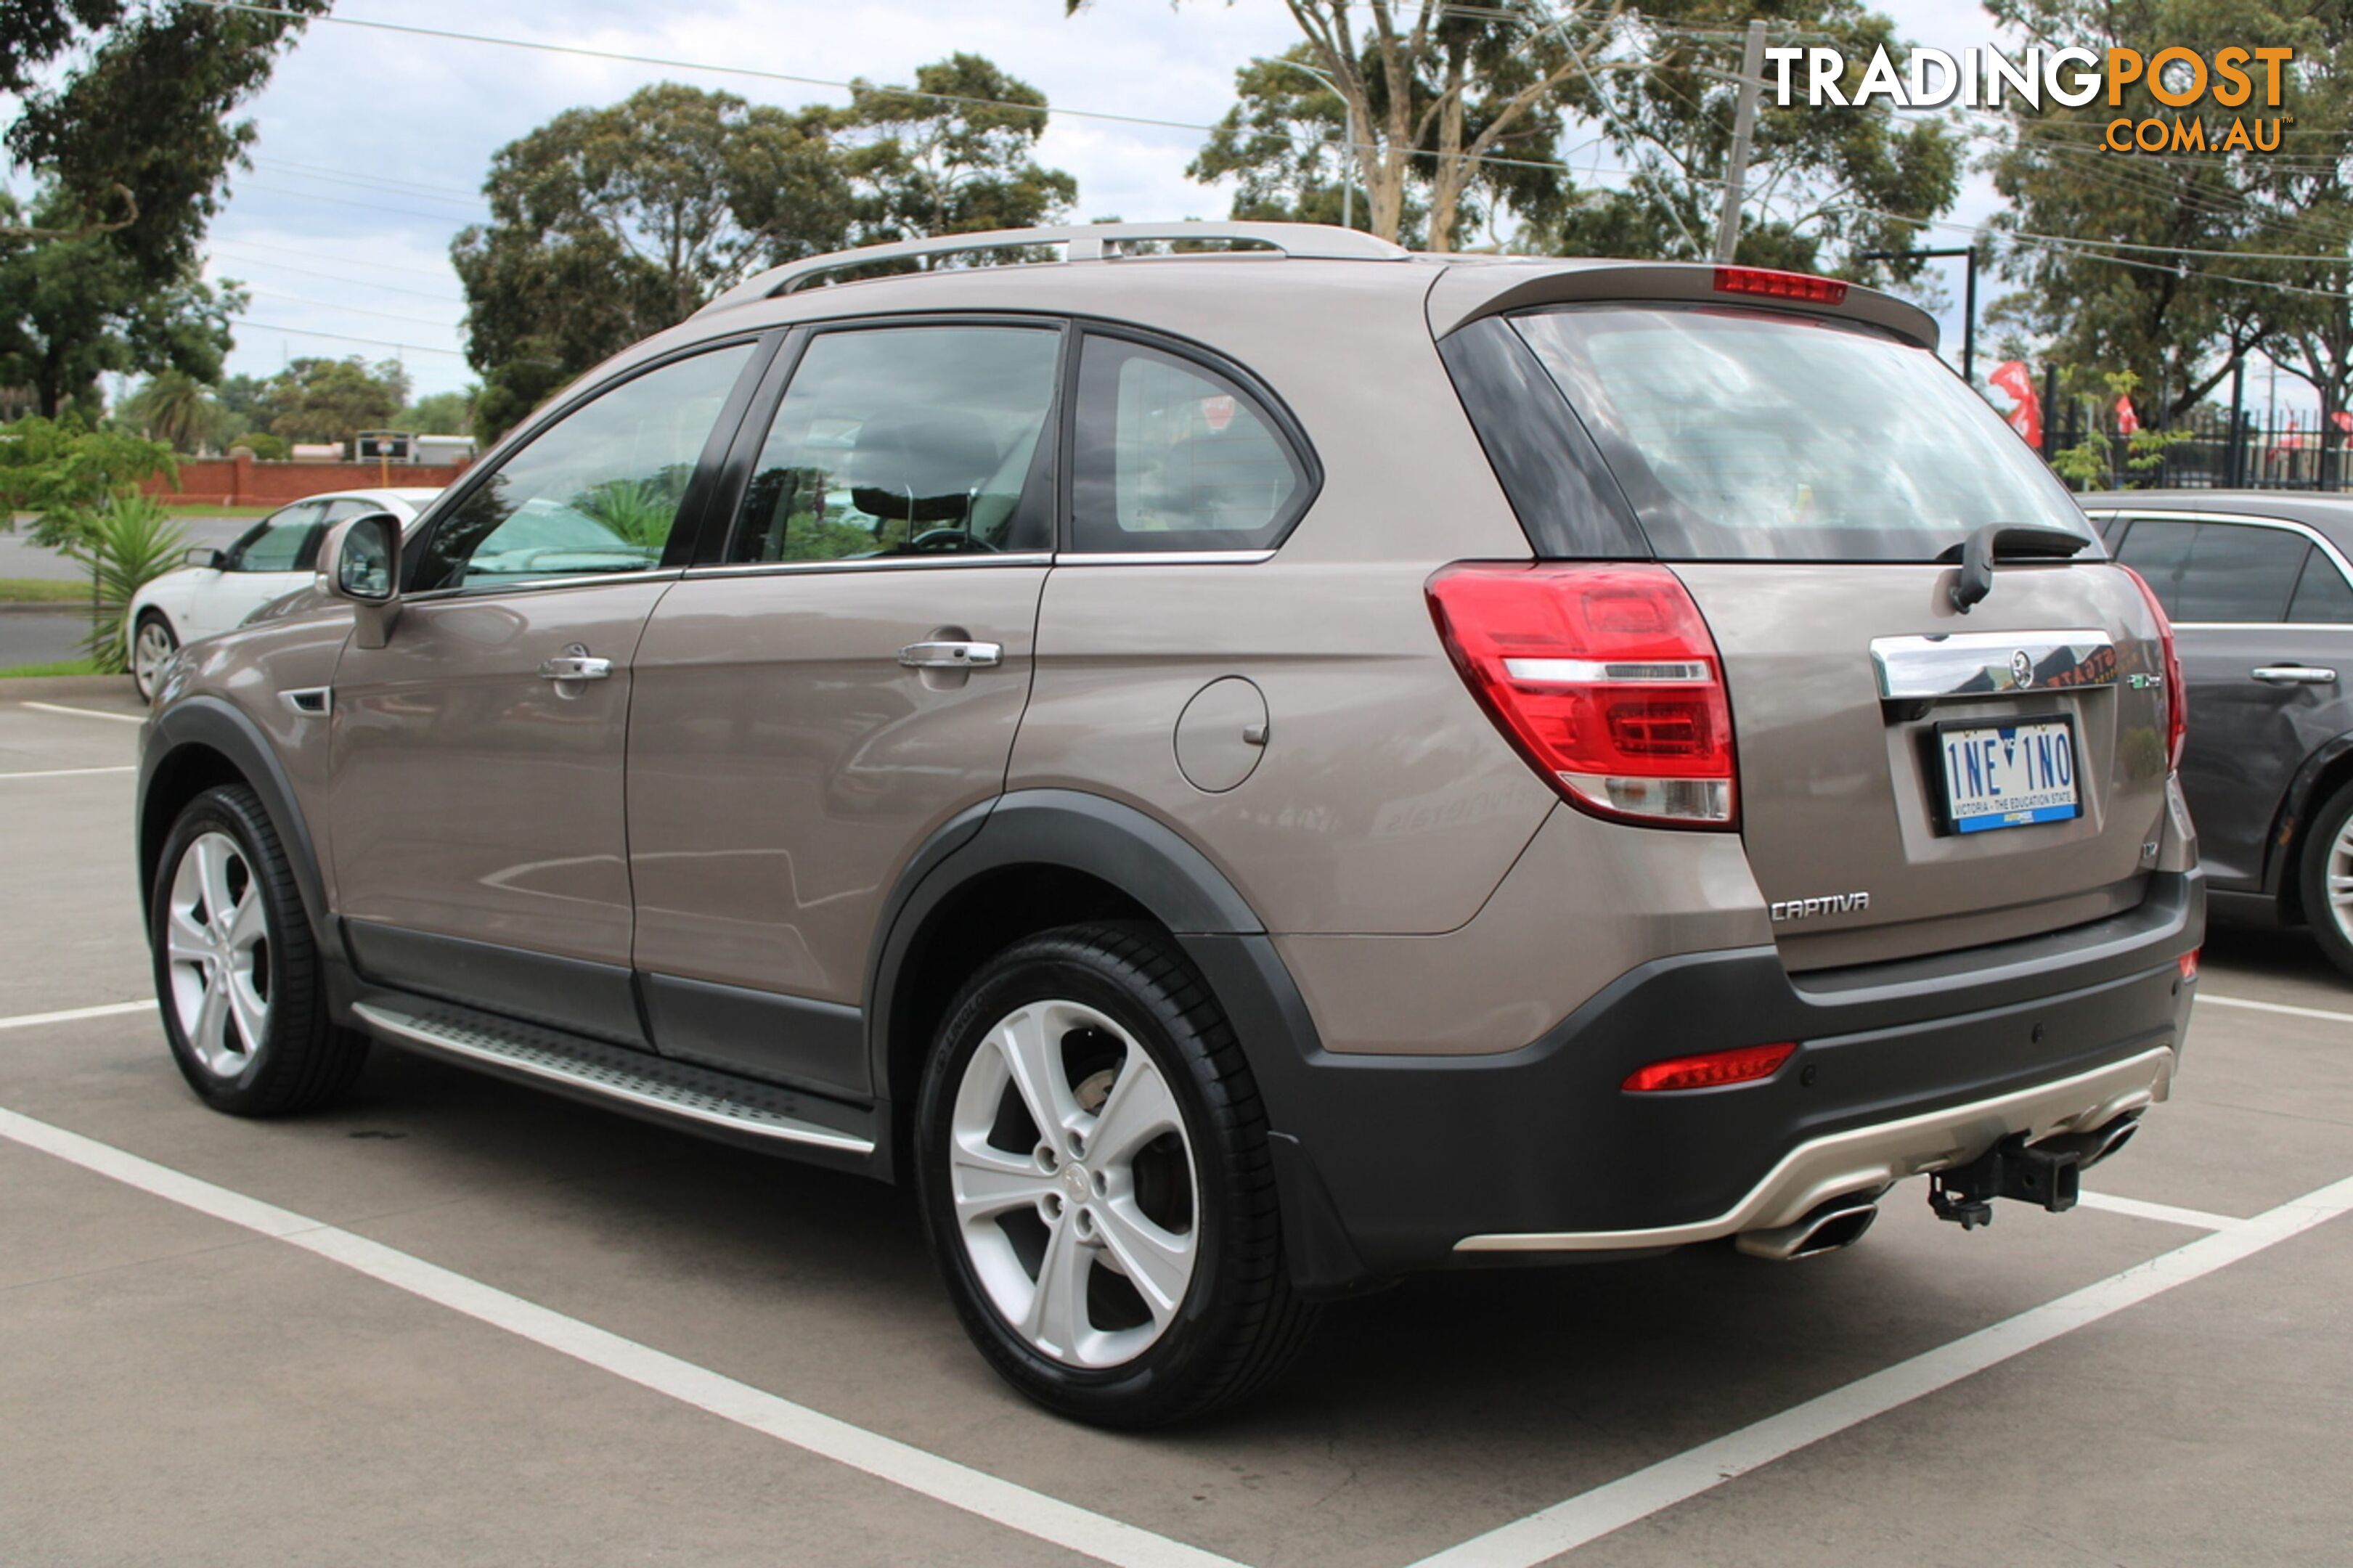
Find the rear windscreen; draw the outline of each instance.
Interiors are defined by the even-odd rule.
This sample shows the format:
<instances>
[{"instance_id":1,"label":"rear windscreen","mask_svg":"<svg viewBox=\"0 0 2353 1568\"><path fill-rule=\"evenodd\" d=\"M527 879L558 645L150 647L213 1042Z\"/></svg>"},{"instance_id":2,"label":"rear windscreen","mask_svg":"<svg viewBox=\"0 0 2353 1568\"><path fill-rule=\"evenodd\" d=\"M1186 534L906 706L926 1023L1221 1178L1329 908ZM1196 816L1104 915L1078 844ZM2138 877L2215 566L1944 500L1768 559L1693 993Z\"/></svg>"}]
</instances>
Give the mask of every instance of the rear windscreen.
<instances>
[{"instance_id":1,"label":"rear windscreen","mask_svg":"<svg viewBox=\"0 0 2353 1568\"><path fill-rule=\"evenodd\" d=\"M1515 316L1513 324L1588 426L1658 556L1674 560L1780 558L1832 561L1930 561L1986 523L2042 525L2092 535L2068 493L2000 417L1931 353L1866 326L1772 312L1700 307L1569 307Z\"/></svg>"}]
</instances>

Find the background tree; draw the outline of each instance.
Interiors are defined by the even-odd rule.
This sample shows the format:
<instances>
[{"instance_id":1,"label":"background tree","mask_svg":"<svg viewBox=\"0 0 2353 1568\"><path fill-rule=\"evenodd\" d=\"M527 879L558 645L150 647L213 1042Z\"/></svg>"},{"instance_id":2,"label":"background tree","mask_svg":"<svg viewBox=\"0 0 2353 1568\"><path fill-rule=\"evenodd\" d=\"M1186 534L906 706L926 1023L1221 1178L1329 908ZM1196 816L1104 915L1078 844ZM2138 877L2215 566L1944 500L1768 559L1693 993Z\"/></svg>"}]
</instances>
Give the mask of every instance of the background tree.
<instances>
[{"instance_id":1,"label":"background tree","mask_svg":"<svg viewBox=\"0 0 2353 1568\"><path fill-rule=\"evenodd\" d=\"M390 428L407 399L409 377L398 362L387 360L370 366L357 358L297 358L268 384L267 400L275 412L269 432L292 442L346 442L364 430Z\"/></svg>"},{"instance_id":2,"label":"background tree","mask_svg":"<svg viewBox=\"0 0 2353 1568\"><path fill-rule=\"evenodd\" d=\"M0 429L0 531L13 532L17 511L35 513L34 539L87 568L91 581L91 632L84 644L98 671L120 672L124 667L123 614L139 588L178 563L185 543L160 502L141 493L141 486L152 478L176 474L169 446L106 428L91 429L76 416L56 420L29 416Z\"/></svg>"},{"instance_id":3,"label":"background tree","mask_svg":"<svg viewBox=\"0 0 2353 1568\"><path fill-rule=\"evenodd\" d=\"M1245 221L1300 221L1339 225L1345 216L1359 229L1371 223L1370 205L1358 180L1355 159L1347 148L1349 115L1345 99L1328 85L1313 64L1314 47L1302 43L1275 58L1251 60L1236 71L1236 100L1186 171L1189 178L1207 184L1230 176L1236 181L1229 216ZM1420 247L1426 231L1428 203L1409 186L1399 219L1398 242Z\"/></svg>"},{"instance_id":4,"label":"background tree","mask_svg":"<svg viewBox=\"0 0 2353 1568\"><path fill-rule=\"evenodd\" d=\"M851 196L829 142L827 110L786 110L666 82L647 88L612 108L571 110L496 153L485 188L494 219L459 235L451 253L468 300L468 359L484 380L474 415L478 433L493 439L555 390L621 348L684 318L727 287L764 267L838 247L848 235Z\"/></svg>"},{"instance_id":5,"label":"background tree","mask_svg":"<svg viewBox=\"0 0 2353 1568\"><path fill-rule=\"evenodd\" d=\"M47 238L103 228L144 279L159 286L174 286L192 273L198 242L217 208L218 191L231 165L240 163L255 133L251 121L232 119L234 110L266 81L279 53L330 0L274 0L269 12L233 11L182 0L0 0L0 92L15 96L19 112L5 134L8 152L17 164L40 170L52 184L55 206L30 225Z\"/></svg>"},{"instance_id":6,"label":"background tree","mask_svg":"<svg viewBox=\"0 0 2353 1568\"><path fill-rule=\"evenodd\" d=\"M2296 64L2284 76L2284 145L2277 154L2214 152L2120 155L2100 150L2104 126L2116 117L2173 116L2139 82L2125 87L2117 108L2102 96L2074 110L2048 100L2039 111L2012 98L1990 170L2009 205L1992 222L2013 239L2000 252L2001 270L2021 287L1996 304L1997 314L2047 342L2046 354L2064 365L2128 369L2161 423L2187 412L2222 382L2233 359L2291 331L2320 354L2308 364L2342 398L2344 356L2328 352L2328 318L2342 305L2353 216L2344 174L2353 121L2348 51L2353 8L2276 0L1989 0L1994 17L2045 47L2159 48L2178 45L2210 53L2224 46L2289 45ZM2281 255L2320 258L2302 264L2262 258ZM2302 359L2301 348L2290 348L2282 368ZM2259 96L2245 111L2270 116ZM2029 236L2065 236L2059 244Z\"/></svg>"},{"instance_id":7,"label":"background tree","mask_svg":"<svg viewBox=\"0 0 2353 1568\"><path fill-rule=\"evenodd\" d=\"M480 389L470 385L464 389L430 395L416 400L396 416L395 427L414 433L460 435L471 434L472 407Z\"/></svg>"},{"instance_id":8,"label":"background tree","mask_svg":"<svg viewBox=\"0 0 2353 1568\"><path fill-rule=\"evenodd\" d=\"M118 412L122 420L148 438L165 442L178 454L198 454L219 435L231 416L206 386L184 372L167 371L155 374L121 403Z\"/></svg>"},{"instance_id":9,"label":"background tree","mask_svg":"<svg viewBox=\"0 0 2353 1568\"><path fill-rule=\"evenodd\" d=\"M856 193L855 220L861 243L1033 226L1064 216L1077 197L1075 177L1038 163L1033 153L1049 121L1046 95L978 55L960 53L918 69L913 90L853 80L851 104L830 121L842 145L839 164Z\"/></svg>"},{"instance_id":10,"label":"background tree","mask_svg":"<svg viewBox=\"0 0 2353 1568\"><path fill-rule=\"evenodd\" d=\"M1609 142L1629 174L1627 188L1581 193L1552 237L1562 252L1690 260L1711 257L1738 89L1721 73L1737 72L1744 26L1753 16L1768 20L1772 43L1828 44L1843 51L1850 91L1878 47L1904 58L1893 22L1855 0L1651 0L1625 21L1623 42L1648 62L1641 70L1580 78L1570 89L1577 115ZM1957 194L1965 148L1956 127L1939 117L1899 118L1872 110L1817 110L1799 99L1781 109L1767 96L1760 104L1746 181L1736 259L1795 270L1855 273L1857 251L1908 248L1918 243L1917 223L1949 209Z\"/></svg>"},{"instance_id":11,"label":"background tree","mask_svg":"<svg viewBox=\"0 0 2353 1568\"><path fill-rule=\"evenodd\" d=\"M245 298L232 284L217 290L198 279L193 268L161 281L145 274L118 232L39 239L0 233L0 384L28 387L39 415L52 419L76 403L94 417L100 405L99 379L102 374L174 370L203 383L217 377L232 340L227 317L244 307ZM54 192L46 192L29 208L33 226L71 222L72 212ZM22 210L0 193L0 224Z\"/></svg>"},{"instance_id":12,"label":"background tree","mask_svg":"<svg viewBox=\"0 0 2353 1568\"><path fill-rule=\"evenodd\" d=\"M1560 128L1557 111L1572 82L1626 66L1603 59L1617 35L1624 0L1489 0L1473 6L1450 0L1283 0L1304 38L1303 59L1330 79L1334 94L1356 111L1357 139L1351 150L1372 233L1393 241L1405 234L1412 188L1427 193L1430 247L1451 250L1471 220L1482 186L1513 193L1530 205L1557 191L1558 170L1537 167L1507 175L1506 157L1541 165L1552 163ZM1248 79L1238 132L1249 129ZM1082 10L1091 0L1064 0L1067 15ZM1216 138L1204 158L1215 158Z\"/></svg>"}]
</instances>

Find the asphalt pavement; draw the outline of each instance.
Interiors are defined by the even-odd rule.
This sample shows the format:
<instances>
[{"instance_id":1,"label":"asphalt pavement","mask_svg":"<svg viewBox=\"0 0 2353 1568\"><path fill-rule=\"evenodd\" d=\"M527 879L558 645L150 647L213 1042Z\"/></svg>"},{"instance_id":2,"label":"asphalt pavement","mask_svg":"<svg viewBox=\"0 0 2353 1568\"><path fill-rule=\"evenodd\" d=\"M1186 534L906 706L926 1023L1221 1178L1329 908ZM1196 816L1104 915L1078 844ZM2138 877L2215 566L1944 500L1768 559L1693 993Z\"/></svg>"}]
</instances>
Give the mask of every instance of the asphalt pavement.
<instances>
[{"instance_id":1,"label":"asphalt pavement","mask_svg":"<svg viewBox=\"0 0 2353 1568\"><path fill-rule=\"evenodd\" d=\"M1335 1307L1296 1373L1244 1410L1167 1434L1111 1436L1040 1414L1004 1388L967 1345L934 1279L904 1195L850 1177L780 1163L379 1047L350 1101L326 1115L242 1122L203 1110L166 1058L135 909L130 834L136 709L119 697L14 705L0 698L0 1562L47 1564L1136 1563L1524 1568L1561 1556L1577 1564L2297 1564L2347 1561L2353 1525L2353 995L2299 936L2222 934L2212 941L2176 1096L2063 1216L2003 1205L1992 1227L1968 1235L1931 1218L1920 1182L1899 1188L1862 1246L1792 1266L1701 1247L1648 1262L1448 1275Z\"/></svg>"}]
</instances>

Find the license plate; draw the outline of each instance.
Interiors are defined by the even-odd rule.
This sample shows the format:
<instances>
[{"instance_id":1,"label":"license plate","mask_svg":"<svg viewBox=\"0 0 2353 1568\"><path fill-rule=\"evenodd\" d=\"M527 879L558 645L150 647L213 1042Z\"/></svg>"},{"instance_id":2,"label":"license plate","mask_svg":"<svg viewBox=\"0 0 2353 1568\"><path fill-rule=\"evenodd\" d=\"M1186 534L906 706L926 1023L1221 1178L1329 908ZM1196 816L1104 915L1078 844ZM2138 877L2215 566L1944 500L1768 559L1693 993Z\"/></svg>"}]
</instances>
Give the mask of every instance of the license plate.
<instances>
[{"instance_id":1,"label":"license plate","mask_svg":"<svg viewBox=\"0 0 2353 1568\"><path fill-rule=\"evenodd\" d=\"M2063 717L2000 725L1951 725L1940 727L1936 735L1944 778L1947 821L1954 831L1964 834L2076 818L2081 813L2076 777L2076 756L2072 722Z\"/></svg>"}]
</instances>

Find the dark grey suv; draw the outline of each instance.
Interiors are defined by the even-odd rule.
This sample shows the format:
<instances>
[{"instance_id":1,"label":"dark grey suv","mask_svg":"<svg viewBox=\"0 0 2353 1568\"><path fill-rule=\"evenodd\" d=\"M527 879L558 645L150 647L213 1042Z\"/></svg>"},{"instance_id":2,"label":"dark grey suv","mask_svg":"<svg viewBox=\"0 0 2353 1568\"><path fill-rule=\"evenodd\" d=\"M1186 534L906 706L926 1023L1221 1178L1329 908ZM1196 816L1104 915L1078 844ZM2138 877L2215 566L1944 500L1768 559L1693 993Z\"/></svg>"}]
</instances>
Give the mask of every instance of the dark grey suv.
<instances>
[{"instance_id":1,"label":"dark grey suv","mask_svg":"<svg viewBox=\"0 0 2353 1568\"><path fill-rule=\"evenodd\" d=\"M2198 830L2215 912L2264 924L2309 924L2329 960L2353 976L2353 500L2254 491L2122 491L2084 498L2116 559L2140 572L2172 618L2195 721L2179 773Z\"/></svg>"}]
</instances>

